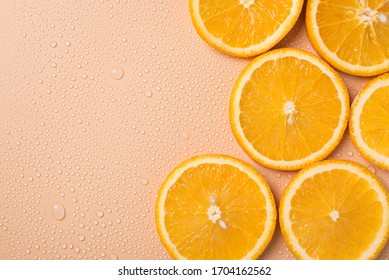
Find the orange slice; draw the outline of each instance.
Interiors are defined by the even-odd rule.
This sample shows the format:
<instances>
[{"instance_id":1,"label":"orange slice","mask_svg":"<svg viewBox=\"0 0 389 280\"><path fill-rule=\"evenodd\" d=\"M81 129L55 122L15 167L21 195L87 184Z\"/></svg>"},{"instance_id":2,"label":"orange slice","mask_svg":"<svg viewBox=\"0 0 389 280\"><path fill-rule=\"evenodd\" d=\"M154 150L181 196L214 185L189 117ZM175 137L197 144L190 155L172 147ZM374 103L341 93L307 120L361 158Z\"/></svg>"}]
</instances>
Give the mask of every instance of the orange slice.
<instances>
[{"instance_id":1,"label":"orange slice","mask_svg":"<svg viewBox=\"0 0 389 280\"><path fill-rule=\"evenodd\" d=\"M158 233L163 244L171 256L176 259L255 259L261 254L271 240L275 228L276 216L276 210L273 196L268 185L265 180L256 170L246 163L232 157L223 155L203 155L186 160L176 167L166 178L158 194L156 205L156 222Z\"/></svg>"},{"instance_id":2,"label":"orange slice","mask_svg":"<svg viewBox=\"0 0 389 280\"><path fill-rule=\"evenodd\" d=\"M304 0L295 0L279 1L263 0L259 1L251 0L190 0L189 2L192 21L196 30L205 42L217 49L227 54L242 57L247 57L257 55L268 50L281 40L291 29L297 20L302 8Z\"/></svg>"},{"instance_id":3,"label":"orange slice","mask_svg":"<svg viewBox=\"0 0 389 280\"><path fill-rule=\"evenodd\" d=\"M287 170L294 170L299 169L313 162L323 159L334 149L341 139L347 125L349 112L349 97L344 84L336 71L319 58L307 52L295 49L278 49L259 56L254 60L243 70L235 84L230 101L230 122L233 133L241 146L252 158L263 165L274 169Z\"/></svg>"},{"instance_id":4,"label":"orange slice","mask_svg":"<svg viewBox=\"0 0 389 280\"><path fill-rule=\"evenodd\" d=\"M372 1L362 0L345 0L341 1L333 0L309 0L307 5L306 20L307 33L310 40L316 51L334 67L346 73L362 76L370 76L380 74L389 70L389 0L376 0Z\"/></svg>"},{"instance_id":5,"label":"orange slice","mask_svg":"<svg viewBox=\"0 0 389 280\"><path fill-rule=\"evenodd\" d=\"M350 133L352 141L362 155L367 159L373 163L384 169L389 170L389 74L385 74L374 79L367 84L353 102L350 119Z\"/></svg>"},{"instance_id":6,"label":"orange slice","mask_svg":"<svg viewBox=\"0 0 389 280\"><path fill-rule=\"evenodd\" d=\"M388 240L389 232L389 195L379 179L368 169L351 161L335 160L329 160L314 164L300 171L290 182L282 195L280 206L280 220L281 230L287 244L295 256L300 259L375 259Z\"/></svg>"}]
</instances>

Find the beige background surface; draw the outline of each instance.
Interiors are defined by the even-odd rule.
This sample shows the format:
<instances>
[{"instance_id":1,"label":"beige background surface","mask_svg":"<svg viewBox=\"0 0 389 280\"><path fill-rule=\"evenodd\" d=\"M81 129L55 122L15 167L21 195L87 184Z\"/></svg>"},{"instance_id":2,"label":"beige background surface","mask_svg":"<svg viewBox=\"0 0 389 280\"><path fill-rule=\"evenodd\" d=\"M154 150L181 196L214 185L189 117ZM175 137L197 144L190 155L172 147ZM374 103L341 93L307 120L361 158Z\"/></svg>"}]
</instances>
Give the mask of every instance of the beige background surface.
<instances>
[{"instance_id":1,"label":"beige background surface","mask_svg":"<svg viewBox=\"0 0 389 280\"><path fill-rule=\"evenodd\" d=\"M249 60L226 56L206 45L197 35L191 23L187 1L154 0L144 1L118 0L94 0L22 1L0 0L0 259L165 259L169 258L159 241L154 224L154 204L158 188L164 178L173 167L189 156L207 153L225 153L245 160L253 165L266 177L278 201L286 184L295 173L269 170L251 161L234 139L228 123L228 105L230 93L235 80ZM340 145L329 157L349 159L360 162L375 172L389 189L389 172L383 171L364 160L351 144L347 133ZM307 40L302 16L292 31L277 47L296 47L312 52L312 47ZM286 247L278 227L272 242L261 258L268 259L292 259L292 255ZM353 98L368 80L341 74ZM378 258L389 259L389 244Z\"/></svg>"}]
</instances>

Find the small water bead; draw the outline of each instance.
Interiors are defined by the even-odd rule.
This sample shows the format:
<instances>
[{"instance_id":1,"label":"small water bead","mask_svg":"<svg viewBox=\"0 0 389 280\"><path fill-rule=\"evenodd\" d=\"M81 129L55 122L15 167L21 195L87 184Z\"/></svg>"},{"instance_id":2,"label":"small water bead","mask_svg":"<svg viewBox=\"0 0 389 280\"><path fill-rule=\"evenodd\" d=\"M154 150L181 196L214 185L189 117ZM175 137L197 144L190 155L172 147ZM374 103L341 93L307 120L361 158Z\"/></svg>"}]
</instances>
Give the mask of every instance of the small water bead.
<instances>
[{"instance_id":1,"label":"small water bead","mask_svg":"<svg viewBox=\"0 0 389 280\"><path fill-rule=\"evenodd\" d=\"M57 46L57 42L55 41L51 41L50 43L50 47L55 48Z\"/></svg>"},{"instance_id":2,"label":"small water bead","mask_svg":"<svg viewBox=\"0 0 389 280\"><path fill-rule=\"evenodd\" d=\"M37 81L40 85L41 83L42 85L43 81L42 79L38 79Z\"/></svg>"},{"instance_id":3,"label":"small water bead","mask_svg":"<svg viewBox=\"0 0 389 280\"><path fill-rule=\"evenodd\" d=\"M99 218L102 218L104 216L104 212L100 210L96 212L96 216Z\"/></svg>"},{"instance_id":4,"label":"small water bead","mask_svg":"<svg viewBox=\"0 0 389 280\"><path fill-rule=\"evenodd\" d=\"M78 238L80 241L84 241L85 239L84 235L79 235Z\"/></svg>"},{"instance_id":5,"label":"small water bead","mask_svg":"<svg viewBox=\"0 0 389 280\"><path fill-rule=\"evenodd\" d=\"M353 155L353 152L349 151L348 153L347 151L347 155L350 157L354 156Z\"/></svg>"},{"instance_id":6,"label":"small water bead","mask_svg":"<svg viewBox=\"0 0 389 280\"><path fill-rule=\"evenodd\" d=\"M369 166L367 167L371 172L376 173L376 170L374 166Z\"/></svg>"},{"instance_id":7,"label":"small water bead","mask_svg":"<svg viewBox=\"0 0 389 280\"><path fill-rule=\"evenodd\" d=\"M150 91L146 91L145 94L145 95L147 98L151 98L153 95L154 94Z\"/></svg>"},{"instance_id":8,"label":"small water bead","mask_svg":"<svg viewBox=\"0 0 389 280\"><path fill-rule=\"evenodd\" d=\"M148 179L144 178L141 179L141 184L143 185L147 185L149 183Z\"/></svg>"},{"instance_id":9,"label":"small water bead","mask_svg":"<svg viewBox=\"0 0 389 280\"><path fill-rule=\"evenodd\" d=\"M113 68L112 67L111 73L111 77L116 80L120 80L123 76L124 75L124 71L122 67L117 66Z\"/></svg>"},{"instance_id":10,"label":"small water bead","mask_svg":"<svg viewBox=\"0 0 389 280\"><path fill-rule=\"evenodd\" d=\"M52 213L54 218L59 221L63 220L65 218L66 212L65 208L61 203L57 203L52 206Z\"/></svg>"},{"instance_id":11,"label":"small water bead","mask_svg":"<svg viewBox=\"0 0 389 280\"><path fill-rule=\"evenodd\" d=\"M182 138L185 140L189 139L190 135L188 132L184 131L182 134Z\"/></svg>"},{"instance_id":12,"label":"small water bead","mask_svg":"<svg viewBox=\"0 0 389 280\"><path fill-rule=\"evenodd\" d=\"M67 48L68 47L72 44L68 41L65 41L64 44Z\"/></svg>"},{"instance_id":13,"label":"small water bead","mask_svg":"<svg viewBox=\"0 0 389 280\"><path fill-rule=\"evenodd\" d=\"M114 253L110 255L110 259L113 260L118 260L118 258L117 254L114 254Z\"/></svg>"}]
</instances>

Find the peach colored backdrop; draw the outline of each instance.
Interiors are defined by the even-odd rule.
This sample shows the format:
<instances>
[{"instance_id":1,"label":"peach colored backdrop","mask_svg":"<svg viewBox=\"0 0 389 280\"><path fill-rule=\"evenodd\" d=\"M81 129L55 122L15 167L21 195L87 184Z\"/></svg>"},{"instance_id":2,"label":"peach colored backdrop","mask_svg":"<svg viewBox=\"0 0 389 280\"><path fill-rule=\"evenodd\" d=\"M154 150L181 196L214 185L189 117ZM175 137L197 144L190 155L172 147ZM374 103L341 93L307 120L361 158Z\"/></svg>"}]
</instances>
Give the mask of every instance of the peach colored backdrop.
<instances>
[{"instance_id":1,"label":"peach colored backdrop","mask_svg":"<svg viewBox=\"0 0 389 280\"><path fill-rule=\"evenodd\" d=\"M286 184L295 173L269 170L251 161L234 139L228 123L228 110L229 96L235 80L240 72L250 60L234 58L220 53L203 42L196 33L191 23L187 1L157 0L142 1L120 0L90 0L26 1L0 0L0 259L165 259L169 257L159 241L154 224L154 204L159 185L173 167L189 156L207 153L225 153L242 159L253 165L266 177L278 201ZM340 145L329 157L358 161L375 172L389 189L389 174L365 161L350 143L347 133ZM292 31L277 47L296 47L314 52L306 39L303 14ZM272 242L261 258L268 259L292 259L278 228ZM352 99L369 79L342 75ZM389 259L389 244L378 258Z\"/></svg>"}]
</instances>

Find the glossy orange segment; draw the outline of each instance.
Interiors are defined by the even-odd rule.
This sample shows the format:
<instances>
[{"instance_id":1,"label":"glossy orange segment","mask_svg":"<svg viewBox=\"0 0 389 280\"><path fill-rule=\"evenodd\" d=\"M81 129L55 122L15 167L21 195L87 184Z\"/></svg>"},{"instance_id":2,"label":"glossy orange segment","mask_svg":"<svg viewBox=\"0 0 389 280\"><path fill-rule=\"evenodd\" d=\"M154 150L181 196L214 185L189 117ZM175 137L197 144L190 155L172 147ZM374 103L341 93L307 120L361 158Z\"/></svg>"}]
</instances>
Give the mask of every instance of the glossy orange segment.
<instances>
[{"instance_id":1,"label":"glossy orange segment","mask_svg":"<svg viewBox=\"0 0 389 280\"><path fill-rule=\"evenodd\" d=\"M157 208L157 226L159 230L160 236L168 250L174 258L197 259L240 259L257 257L262 251L271 238L275 223L275 215L274 202L270 190L262 177L250 168L242 167L240 161L223 156L221 163L214 162L219 158L212 156L202 156L192 160L188 160L180 165L169 175L167 180L163 185L158 197ZM198 159L204 161L199 164L195 164ZM211 158L210 162L206 162L206 158ZM182 172L180 175L176 172Z\"/></svg>"},{"instance_id":2,"label":"glossy orange segment","mask_svg":"<svg viewBox=\"0 0 389 280\"><path fill-rule=\"evenodd\" d=\"M281 230L288 245L297 258L304 259L324 259L337 260L370 259L376 258L388 239L389 235L389 196L380 179L366 168L351 161L337 160L326 160L312 165L300 171L289 183L282 196L280 206L280 218Z\"/></svg>"},{"instance_id":3,"label":"glossy orange segment","mask_svg":"<svg viewBox=\"0 0 389 280\"><path fill-rule=\"evenodd\" d=\"M389 46L387 42L389 39L389 2L384 0L378 1L363 1L349 0L345 1L325 0L311 0L308 2L307 15L307 31L312 43L317 51L331 63L334 67L351 74L365 76L379 74L389 70Z\"/></svg>"}]
</instances>

